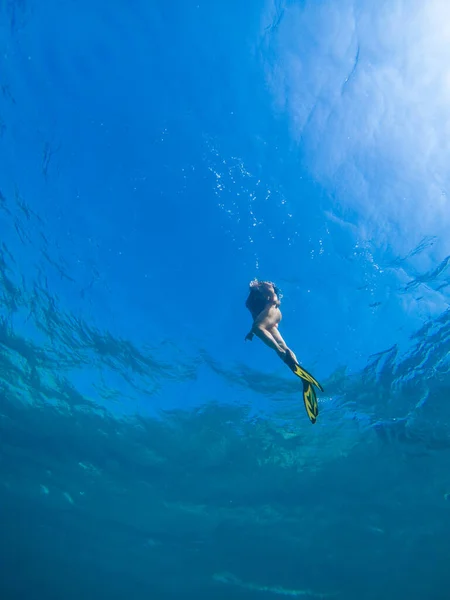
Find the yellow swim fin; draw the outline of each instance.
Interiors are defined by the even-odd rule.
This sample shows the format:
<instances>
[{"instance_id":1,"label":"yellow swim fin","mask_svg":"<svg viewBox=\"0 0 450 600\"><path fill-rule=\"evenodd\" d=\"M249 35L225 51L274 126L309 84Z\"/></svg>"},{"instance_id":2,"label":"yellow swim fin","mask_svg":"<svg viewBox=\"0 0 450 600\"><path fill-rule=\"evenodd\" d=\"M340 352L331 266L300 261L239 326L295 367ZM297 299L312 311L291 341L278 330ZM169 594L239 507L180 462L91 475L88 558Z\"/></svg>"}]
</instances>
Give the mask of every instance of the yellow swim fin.
<instances>
[{"instance_id":1,"label":"yellow swim fin","mask_svg":"<svg viewBox=\"0 0 450 600\"><path fill-rule=\"evenodd\" d=\"M287 354L285 361L286 363L295 375L302 379L303 389L303 398L306 410L311 423L315 424L319 413L317 398L313 385L323 392L323 388L313 376L296 362L291 354Z\"/></svg>"},{"instance_id":2,"label":"yellow swim fin","mask_svg":"<svg viewBox=\"0 0 450 600\"><path fill-rule=\"evenodd\" d=\"M299 377L303 380L308 382L311 384L315 385L319 390L323 392L324 391L322 387L314 377L305 369L296 363L292 369L293 373Z\"/></svg>"},{"instance_id":3,"label":"yellow swim fin","mask_svg":"<svg viewBox=\"0 0 450 600\"><path fill-rule=\"evenodd\" d=\"M319 413L317 398L315 391L311 384L307 381L303 379L303 398L306 410L309 418L312 424L315 424Z\"/></svg>"},{"instance_id":4,"label":"yellow swim fin","mask_svg":"<svg viewBox=\"0 0 450 600\"><path fill-rule=\"evenodd\" d=\"M308 382L317 387L320 391L324 391L322 387L314 377L305 369L298 364L290 353L288 353L285 358L285 362L294 374L301 378L303 380Z\"/></svg>"}]
</instances>

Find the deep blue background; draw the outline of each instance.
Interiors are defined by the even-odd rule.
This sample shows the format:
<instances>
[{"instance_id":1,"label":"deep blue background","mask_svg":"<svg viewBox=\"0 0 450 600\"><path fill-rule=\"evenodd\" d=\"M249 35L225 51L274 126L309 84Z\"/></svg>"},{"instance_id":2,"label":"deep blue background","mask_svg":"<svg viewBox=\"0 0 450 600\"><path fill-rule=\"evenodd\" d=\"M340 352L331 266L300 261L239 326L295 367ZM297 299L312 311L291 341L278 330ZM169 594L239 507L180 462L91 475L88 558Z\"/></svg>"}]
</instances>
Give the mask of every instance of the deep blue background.
<instances>
[{"instance_id":1,"label":"deep blue background","mask_svg":"<svg viewBox=\"0 0 450 600\"><path fill-rule=\"evenodd\" d=\"M449 37L443 24L449 9L441 2L371 2L196 2L4 2L0 9L0 163L3 311L3 491L17 563L39 551L39 532L32 544L26 535L41 520L63 519L47 539L65 527L81 536L68 562L78 583L96 561L82 558L93 540L95 527L113 531L126 514L136 513L136 531L145 530L149 497L130 490L142 480L157 488L161 506L189 506L189 514L212 511L225 504L228 516L219 516L213 547L189 566L174 591L142 552L154 545L185 562L191 545L205 547L205 539L165 539L164 518L155 515L162 538L138 545L135 570L124 568L119 594L153 592L181 598L181 589L208 594L280 595L313 586L319 595L321 576L328 578L322 589L347 597L400 596L415 568L410 590L437 600L448 576L437 568L449 560L449 481L444 467L449 445L447 356L448 260L447 89L443 56ZM319 423L312 430L289 372L259 341L243 343L251 321L244 307L248 283L254 276L275 280L284 293L281 331L302 362L324 385ZM134 454L125 460L121 443L137 434L136 423L119 421L122 415L158 418L175 408L189 411L212 404L240 406L243 414L188 412L177 440L164 431L131 443ZM288 562L299 550L299 541L278 538L293 518L304 532L305 555L324 556L324 573ZM105 474L92 505L80 507L77 464L88 464ZM163 456L164 474L145 469L129 479L128 505L111 499L142 454ZM245 536L246 508L265 522L268 551L257 560L258 526ZM34 589L63 598L70 594L50 571ZM74 413L86 403L86 420L102 406L111 420L103 430L95 420L79 423ZM356 586L339 550L348 532L351 560L360 559ZM55 489L46 481L54 455L61 457L60 482ZM192 498L178 478L193 469L198 497ZM90 589L87 574L82 589L111 595L105 574ZM305 506L319 504L308 522L295 504L302 489ZM5 588L12 597L32 597L26 587L18 588L13 576ZM109 500L115 507L110 527L96 521ZM167 529L180 534L183 518L176 512L167 518ZM425 544L437 552L430 565L416 552ZM112 540L117 565L126 563L120 539ZM395 575L382 562L390 553L400 562ZM211 468L221 493L207 492ZM48 542L47 566L61 542ZM423 507L434 513L420 525L416 520ZM249 484L250 496L235 498L236 489ZM228 467L217 468L210 444ZM377 565L382 565L377 586L370 591ZM250 546L231 561L244 538ZM13 521L30 523L18 535ZM49 405L68 420L48 416ZM43 513L34 522L31 515L36 504ZM29 458L43 452L38 468ZM380 493L382 509L370 506Z\"/></svg>"}]
</instances>

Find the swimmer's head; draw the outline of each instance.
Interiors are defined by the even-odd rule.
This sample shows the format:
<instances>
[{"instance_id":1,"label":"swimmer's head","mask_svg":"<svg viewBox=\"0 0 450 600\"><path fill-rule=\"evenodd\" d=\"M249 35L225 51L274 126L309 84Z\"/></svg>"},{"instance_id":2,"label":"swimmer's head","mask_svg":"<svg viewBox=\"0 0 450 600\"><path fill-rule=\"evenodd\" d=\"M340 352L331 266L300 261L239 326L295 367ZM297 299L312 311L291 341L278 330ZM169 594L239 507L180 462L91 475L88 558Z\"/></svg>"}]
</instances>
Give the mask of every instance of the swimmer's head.
<instances>
[{"instance_id":1,"label":"swimmer's head","mask_svg":"<svg viewBox=\"0 0 450 600\"><path fill-rule=\"evenodd\" d=\"M255 278L249 283L250 288L259 287L257 286L263 285L273 287L273 289L279 300L281 300L282 296L283 296L280 289L272 282L270 281L261 281L256 278Z\"/></svg>"}]
</instances>

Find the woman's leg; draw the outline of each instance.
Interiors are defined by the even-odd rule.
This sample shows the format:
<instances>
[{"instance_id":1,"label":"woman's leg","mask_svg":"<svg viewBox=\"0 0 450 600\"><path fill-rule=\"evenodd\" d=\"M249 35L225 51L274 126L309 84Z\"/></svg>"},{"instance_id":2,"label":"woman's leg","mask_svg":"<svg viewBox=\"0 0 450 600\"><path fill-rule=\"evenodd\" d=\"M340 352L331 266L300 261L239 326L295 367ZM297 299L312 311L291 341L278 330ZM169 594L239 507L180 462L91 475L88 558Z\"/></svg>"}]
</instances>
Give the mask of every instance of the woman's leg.
<instances>
[{"instance_id":1,"label":"woman's leg","mask_svg":"<svg viewBox=\"0 0 450 600\"><path fill-rule=\"evenodd\" d=\"M252 330L254 334L268 346L277 352L277 354L283 359L286 353L285 348L280 345L278 340L272 333L281 319L281 314L278 308L274 306L269 306L255 319Z\"/></svg>"},{"instance_id":2,"label":"woman's leg","mask_svg":"<svg viewBox=\"0 0 450 600\"><path fill-rule=\"evenodd\" d=\"M295 362L295 363L299 363L296 356L292 350L287 346L284 340L279 331L277 326L274 326L270 331L270 332L275 340L282 349L286 352L290 354Z\"/></svg>"},{"instance_id":3,"label":"woman's leg","mask_svg":"<svg viewBox=\"0 0 450 600\"><path fill-rule=\"evenodd\" d=\"M269 347L271 348L282 358L285 356L286 352L285 350L281 348L273 336L270 332L260 327L255 327L253 330L254 334Z\"/></svg>"}]
</instances>

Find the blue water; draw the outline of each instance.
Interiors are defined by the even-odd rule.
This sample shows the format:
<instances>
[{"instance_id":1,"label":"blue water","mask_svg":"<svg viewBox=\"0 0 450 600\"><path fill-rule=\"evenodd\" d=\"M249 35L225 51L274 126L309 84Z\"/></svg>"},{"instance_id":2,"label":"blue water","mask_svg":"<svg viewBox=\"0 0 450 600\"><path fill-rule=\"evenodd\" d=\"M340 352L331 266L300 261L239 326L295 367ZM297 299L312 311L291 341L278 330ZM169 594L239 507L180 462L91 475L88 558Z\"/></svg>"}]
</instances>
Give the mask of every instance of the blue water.
<instances>
[{"instance_id":1,"label":"blue water","mask_svg":"<svg viewBox=\"0 0 450 600\"><path fill-rule=\"evenodd\" d=\"M353 0L295 1L113 0L109 2L6 0L0 3L0 386L0 590L2 599L240 599L447 600L450 583L450 380L448 106L448 5L441 0ZM261 341L243 342L252 320L244 305L252 277L274 280L283 291L281 331L303 365L323 384L318 423L310 424L301 401L300 383Z\"/></svg>"}]
</instances>

